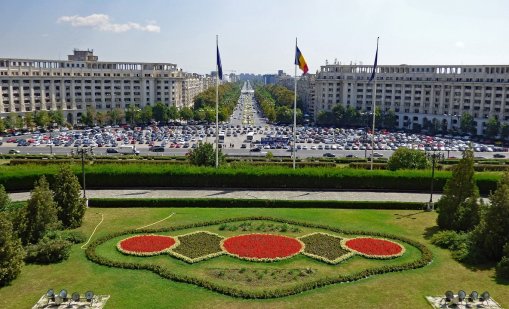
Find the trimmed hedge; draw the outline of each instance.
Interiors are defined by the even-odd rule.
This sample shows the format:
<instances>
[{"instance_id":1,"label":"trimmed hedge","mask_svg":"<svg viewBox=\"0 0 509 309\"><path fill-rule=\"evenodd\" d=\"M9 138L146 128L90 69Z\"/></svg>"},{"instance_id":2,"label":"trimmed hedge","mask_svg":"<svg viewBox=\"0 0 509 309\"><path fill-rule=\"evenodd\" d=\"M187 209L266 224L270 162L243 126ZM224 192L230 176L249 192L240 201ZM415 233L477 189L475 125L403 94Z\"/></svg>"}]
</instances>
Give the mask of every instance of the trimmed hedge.
<instances>
[{"instance_id":1,"label":"trimmed hedge","mask_svg":"<svg viewBox=\"0 0 509 309\"><path fill-rule=\"evenodd\" d=\"M223 294L239 298L254 299L264 299L282 297L292 295L317 288L333 284L352 282L373 276L392 272L396 272L414 269L421 268L429 264L433 261L433 254L426 246L416 241L401 236L375 232L359 231L351 231L320 224L260 216L261 217L248 217L232 218L170 227L159 229L129 230L110 234L100 238L91 243L86 250L86 255L87 259L100 265L125 269L149 270L164 278L178 282L182 282L192 284ZM185 274L174 273L171 270L159 265L143 264L116 261L97 255L96 248L100 245L113 238L129 234L170 232L185 229L214 225L232 222L245 221L248 220L266 220L311 228L326 229L335 233L357 235L362 235L394 239L408 244L418 249L421 253L421 257L414 261L399 265L388 265L370 268L348 275L336 275L298 284L291 287L286 287L268 288L260 290L250 291L243 290L233 286L227 286L203 279L189 276Z\"/></svg>"},{"instance_id":2,"label":"trimmed hedge","mask_svg":"<svg viewBox=\"0 0 509 309\"><path fill-rule=\"evenodd\" d=\"M368 190L428 192L430 183L430 170L403 170L393 171L377 170L373 171L357 169L313 167L305 167L294 170L290 168L277 166L246 166L234 168L223 168L199 167L187 165L171 164L136 164L102 164L85 166L86 174L87 188L109 188L154 187L227 188L268 188L273 189L290 188L352 190ZM25 165L23 166L0 166L0 182L8 191L21 190L31 190L35 180L45 174L50 182L57 171L58 165ZM482 172L475 175L481 194L486 194L495 189L501 173ZM441 191L447 179L451 176L451 172L438 170L435 174L435 187L437 192ZM81 165L72 165L73 170L78 177L81 173Z\"/></svg>"},{"instance_id":3,"label":"trimmed hedge","mask_svg":"<svg viewBox=\"0 0 509 309\"><path fill-rule=\"evenodd\" d=\"M93 198L89 200L89 207L106 208L138 208L143 207L147 208L170 207L177 208L189 207L212 208L322 208L345 209L370 209L405 210L419 210L423 208L423 203L415 202L365 201L351 201L319 200L315 201L307 200L278 200L256 199L241 199L219 198L156 198L152 199L132 198L124 198L120 199L114 198Z\"/></svg>"}]
</instances>

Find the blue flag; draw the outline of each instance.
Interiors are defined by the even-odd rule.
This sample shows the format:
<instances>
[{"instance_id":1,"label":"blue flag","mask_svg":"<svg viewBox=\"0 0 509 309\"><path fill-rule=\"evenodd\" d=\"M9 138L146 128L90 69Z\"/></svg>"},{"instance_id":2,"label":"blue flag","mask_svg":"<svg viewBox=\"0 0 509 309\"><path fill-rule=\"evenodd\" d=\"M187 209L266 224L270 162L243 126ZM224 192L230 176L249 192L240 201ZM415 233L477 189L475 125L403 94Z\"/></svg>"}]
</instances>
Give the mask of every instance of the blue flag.
<instances>
[{"instance_id":1,"label":"blue flag","mask_svg":"<svg viewBox=\"0 0 509 309\"><path fill-rule=\"evenodd\" d=\"M377 65L378 49L378 37L377 39L377 45L375 58L374 63L373 70L370 78L368 82L368 83L372 81L375 78L376 74Z\"/></svg>"},{"instance_id":2,"label":"blue flag","mask_svg":"<svg viewBox=\"0 0 509 309\"><path fill-rule=\"evenodd\" d=\"M219 49L217 45L217 73L220 80L224 79L223 78L223 75L221 62Z\"/></svg>"}]
</instances>

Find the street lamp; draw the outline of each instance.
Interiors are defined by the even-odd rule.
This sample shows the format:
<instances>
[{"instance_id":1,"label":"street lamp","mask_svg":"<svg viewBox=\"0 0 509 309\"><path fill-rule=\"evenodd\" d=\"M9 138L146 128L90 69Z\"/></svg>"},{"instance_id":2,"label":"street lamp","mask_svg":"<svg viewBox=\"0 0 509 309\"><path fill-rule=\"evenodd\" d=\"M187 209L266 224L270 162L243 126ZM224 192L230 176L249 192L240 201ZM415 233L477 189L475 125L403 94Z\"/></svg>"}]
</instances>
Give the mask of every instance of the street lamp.
<instances>
[{"instance_id":1,"label":"street lamp","mask_svg":"<svg viewBox=\"0 0 509 309\"><path fill-rule=\"evenodd\" d=\"M88 153L88 149L82 147L78 148L77 146L76 153L79 155L81 155L82 173L83 191L83 197L87 202L86 202L88 207L88 203L86 196L86 188L84 162L85 153L86 154Z\"/></svg>"},{"instance_id":2,"label":"street lamp","mask_svg":"<svg viewBox=\"0 0 509 309\"><path fill-rule=\"evenodd\" d=\"M434 151L432 153L428 153L426 154L427 158L431 160L432 162L432 171L430 187L430 199L428 204L427 205L426 210L431 212L434 208L433 200L434 182L434 177L435 167L436 161L444 158L444 157L443 153Z\"/></svg>"}]
</instances>

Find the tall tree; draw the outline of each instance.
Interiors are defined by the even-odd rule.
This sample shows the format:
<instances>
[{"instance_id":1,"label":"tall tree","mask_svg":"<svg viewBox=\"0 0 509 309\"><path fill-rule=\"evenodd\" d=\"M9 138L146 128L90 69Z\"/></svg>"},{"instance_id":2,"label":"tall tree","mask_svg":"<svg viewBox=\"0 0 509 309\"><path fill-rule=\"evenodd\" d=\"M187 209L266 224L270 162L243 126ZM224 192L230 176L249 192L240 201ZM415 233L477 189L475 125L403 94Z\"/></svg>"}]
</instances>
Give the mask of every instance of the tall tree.
<instances>
[{"instance_id":1,"label":"tall tree","mask_svg":"<svg viewBox=\"0 0 509 309\"><path fill-rule=\"evenodd\" d=\"M141 112L141 120L143 123L147 123L151 121L153 116L153 114L152 107L147 105L148 106L144 106Z\"/></svg>"},{"instance_id":2,"label":"tall tree","mask_svg":"<svg viewBox=\"0 0 509 309\"><path fill-rule=\"evenodd\" d=\"M141 118L141 110L137 107L134 105L129 105L125 113L126 122L128 122L132 124L133 125L140 122Z\"/></svg>"},{"instance_id":3,"label":"tall tree","mask_svg":"<svg viewBox=\"0 0 509 309\"><path fill-rule=\"evenodd\" d=\"M63 113L61 109L57 109L59 110L50 111L49 113L49 117L52 124L57 124L55 125L60 126L64 125L65 121L65 119Z\"/></svg>"},{"instance_id":4,"label":"tall tree","mask_svg":"<svg viewBox=\"0 0 509 309\"><path fill-rule=\"evenodd\" d=\"M322 110L318 113L316 121L318 125L324 125L329 126L335 124L336 118L335 119L335 114L332 112Z\"/></svg>"},{"instance_id":5,"label":"tall tree","mask_svg":"<svg viewBox=\"0 0 509 309\"><path fill-rule=\"evenodd\" d=\"M21 271L25 254L20 240L15 233L14 234L12 224L5 213L0 213L0 286L4 286L6 285L18 276Z\"/></svg>"},{"instance_id":6,"label":"tall tree","mask_svg":"<svg viewBox=\"0 0 509 309\"><path fill-rule=\"evenodd\" d=\"M43 236L46 232L58 226L57 209L53 198L53 194L46 179L43 175L35 184L34 188L31 192L31 195L26 207L26 213L25 217L26 221L26 228L21 234L21 238L24 245L37 243Z\"/></svg>"},{"instance_id":7,"label":"tall tree","mask_svg":"<svg viewBox=\"0 0 509 309\"><path fill-rule=\"evenodd\" d=\"M32 112L26 112L24 116L24 120L25 124L29 130L30 129L33 128L34 124L34 120Z\"/></svg>"},{"instance_id":8,"label":"tall tree","mask_svg":"<svg viewBox=\"0 0 509 309\"><path fill-rule=\"evenodd\" d=\"M7 129L14 129L16 126L17 113L11 112L5 120L5 125Z\"/></svg>"},{"instance_id":9,"label":"tall tree","mask_svg":"<svg viewBox=\"0 0 509 309\"><path fill-rule=\"evenodd\" d=\"M77 228L81 225L86 208L86 203L85 199L81 198L81 187L77 177L72 171L69 165L61 165L58 173L55 178L54 189L54 199L57 209L57 216L65 228Z\"/></svg>"},{"instance_id":10,"label":"tall tree","mask_svg":"<svg viewBox=\"0 0 509 309\"><path fill-rule=\"evenodd\" d=\"M48 115L47 111L42 110L37 112L36 112L34 116L34 120L37 126L45 128L46 127L47 127L50 121L49 115Z\"/></svg>"},{"instance_id":11,"label":"tall tree","mask_svg":"<svg viewBox=\"0 0 509 309\"><path fill-rule=\"evenodd\" d=\"M464 134L473 134L475 135L476 128L475 127L474 120L473 116L469 113L466 113L466 112L462 114L460 121L460 131Z\"/></svg>"},{"instance_id":12,"label":"tall tree","mask_svg":"<svg viewBox=\"0 0 509 309\"><path fill-rule=\"evenodd\" d=\"M168 107L161 102L157 102L153 107L152 110L154 119L157 121L166 123L168 120Z\"/></svg>"},{"instance_id":13,"label":"tall tree","mask_svg":"<svg viewBox=\"0 0 509 309\"><path fill-rule=\"evenodd\" d=\"M509 243L509 174L507 171L501 178L495 191L491 193L489 198L490 202L481 215L481 221L473 233L476 244L487 258L494 261L497 261L501 259L503 255L503 248L505 244Z\"/></svg>"},{"instance_id":14,"label":"tall tree","mask_svg":"<svg viewBox=\"0 0 509 309\"><path fill-rule=\"evenodd\" d=\"M108 117L107 117L106 113L98 111L99 112L96 112L95 118L96 122L99 126L103 126L106 122Z\"/></svg>"},{"instance_id":15,"label":"tall tree","mask_svg":"<svg viewBox=\"0 0 509 309\"><path fill-rule=\"evenodd\" d=\"M464 152L464 157L460 160L458 164L453 167L452 173L452 177L448 179L444 187L444 193L437 203L438 213L437 223L441 229L450 229L458 231L468 231L474 228L479 221L480 201L479 191L474 178L474 159L472 150L468 150Z\"/></svg>"},{"instance_id":16,"label":"tall tree","mask_svg":"<svg viewBox=\"0 0 509 309\"><path fill-rule=\"evenodd\" d=\"M115 125L121 123L122 119L124 118L124 114L122 110L119 108L115 108L108 111L107 110L107 115L109 119L110 123Z\"/></svg>"},{"instance_id":17,"label":"tall tree","mask_svg":"<svg viewBox=\"0 0 509 309\"><path fill-rule=\"evenodd\" d=\"M383 114L382 119L383 117L382 124L383 122L383 127L389 130L393 130L396 127L397 117L394 111L394 110L391 109L389 110Z\"/></svg>"},{"instance_id":18,"label":"tall tree","mask_svg":"<svg viewBox=\"0 0 509 309\"><path fill-rule=\"evenodd\" d=\"M4 132L6 128L4 119L0 118L0 133Z\"/></svg>"},{"instance_id":19,"label":"tall tree","mask_svg":"<svg viewBox=\"0 0 509 309\"><path fill-rule=\"evenodd\" d=\"M343 126L344 122L344 119L346 111L343 105L341 104L336 104L332 109L332 113L334 117L333 122L336 126Z\"/></svg>"},{"instance_id":20,"label":"tall tree","mask_svg":"<svg viewBox=\"0 0 509 309\"><path fill-rule=\"evenodd\" d=\"M508 140L509 138L509 124L505 123L504 122L501 126L500 133L501 138L505 140Z\"/></svg>"},{"instance_id":21,"label":"tall tree","mask_svg":"<svg viewBox=\"0 0 509 309\"><path fill-rule=\"evenodd\" d=\"M16 119L16 127L19 129L23 129L24 127L24 119L20 114Z\"/></svg>"},{"instance_id":22,"label":"tall tree","mask_svg":"<svg viewBox=\"0 0 509 309\"><path fill-rule=\"evenodd\" d=\"M11 204L11 200L9 196L6 191L4 186L0 184L0 212L5 210L8 209Z\"/></svg>"},{"instance_id":23,"label":"tall tree","mask_svg":"<svg viewBox=\"0 0 509 309\"><path fill-rule=\"evenodd\" d=\"M185 120L189 120L193 119L193 110L189 107L183 107L180 111L180 117Z\"/></svg>"},{"instance_id":24,"label":"tall tree","mask_svg":"<svg viewBox=\"0 0 509 309\"><path fill-rule=\"evenodd\" d=\"M501 125L499 120L495 117L491 117L486 124L485 135L484 133L485 136L490 138L494 138L499 134Z\"/></svg>"},{"instance_id":25,"label":"tall tree","mask_svg":"<svg viewBox=\"0 0 509 309\"><path fill-rule=\"evenodd\" d=\"M168 110L168 116L170 120L175 120L180 118L180 114L178 109L175 105L171 105Z\"/></svg>"}]
</instances>

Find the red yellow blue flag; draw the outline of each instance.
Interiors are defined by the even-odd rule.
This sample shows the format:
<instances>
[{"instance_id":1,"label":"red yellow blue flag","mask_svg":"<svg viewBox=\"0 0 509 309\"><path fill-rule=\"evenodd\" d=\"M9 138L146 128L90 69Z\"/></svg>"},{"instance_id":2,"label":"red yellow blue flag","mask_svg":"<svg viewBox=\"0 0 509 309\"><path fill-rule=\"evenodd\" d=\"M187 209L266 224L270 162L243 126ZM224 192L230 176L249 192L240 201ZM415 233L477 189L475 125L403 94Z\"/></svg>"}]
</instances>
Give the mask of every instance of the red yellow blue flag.
<instances>
[{"instance_id":1,"label":"red yellow blue flag","mask_svg":"<svg viewBox=\"0 0 509 309\"><path fill-rule=\"evenodd\" d=\"M298 47L296 47L295 64L296 66L297 64L302 71L304 76L308 71L308 67L306 62L303 56Z\"/></svg>"}]
</instances>

